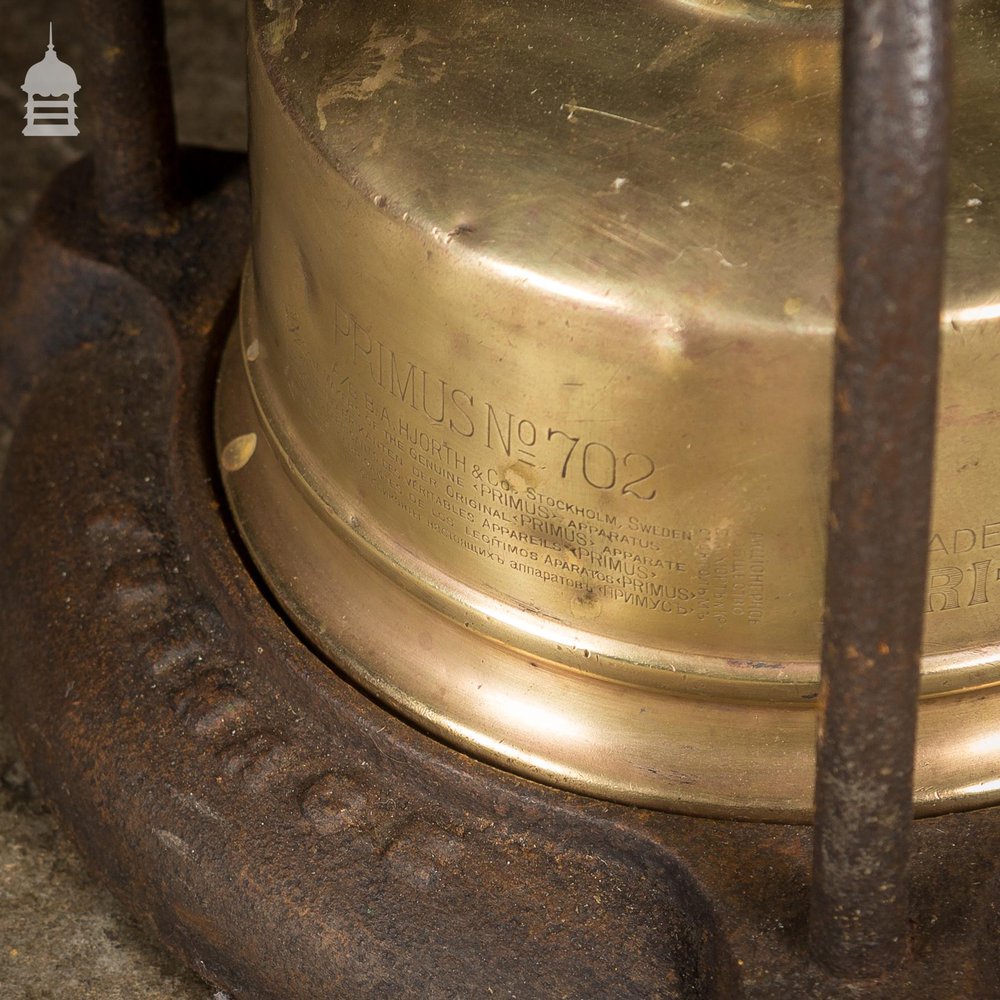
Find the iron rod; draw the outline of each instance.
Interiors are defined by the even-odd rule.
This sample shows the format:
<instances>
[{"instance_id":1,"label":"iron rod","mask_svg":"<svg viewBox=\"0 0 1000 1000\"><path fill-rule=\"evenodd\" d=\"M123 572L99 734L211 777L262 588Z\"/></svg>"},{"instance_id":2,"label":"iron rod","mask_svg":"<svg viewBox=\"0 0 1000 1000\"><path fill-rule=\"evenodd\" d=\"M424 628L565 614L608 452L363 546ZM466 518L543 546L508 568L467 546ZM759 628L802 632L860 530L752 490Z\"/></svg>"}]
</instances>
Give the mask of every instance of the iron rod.
<instances>
[{"instance_id":1,"label":"iron rod","mask_svg":"<svg viewBox=\"0 0 1000 1000\"><path fill-rule=\"evenodd\" d=\"M833 444L817 760L814 862L809 940L814 957L840 976L863 978L885 973L901 960L907 948L908 866L913 814L913 771L931 503L945 233L950 100L950 12L948 0L844 0L842 154L844 188L839 243L840 265L839 309L834 368Z\"/></svg>"},{"instance_id":2,"label":"iron rod","mask_svg":"<svg viewBox=\"0 0 1000 1000\"><path fill-rule=\"evenodd\" d=\"M172 206L178 194L178 153L162 0L80 0L90 51L88 75L94 137L95 187L99 214L108 224L124 228L155 227Z\"/></svg>"}]
</instances>

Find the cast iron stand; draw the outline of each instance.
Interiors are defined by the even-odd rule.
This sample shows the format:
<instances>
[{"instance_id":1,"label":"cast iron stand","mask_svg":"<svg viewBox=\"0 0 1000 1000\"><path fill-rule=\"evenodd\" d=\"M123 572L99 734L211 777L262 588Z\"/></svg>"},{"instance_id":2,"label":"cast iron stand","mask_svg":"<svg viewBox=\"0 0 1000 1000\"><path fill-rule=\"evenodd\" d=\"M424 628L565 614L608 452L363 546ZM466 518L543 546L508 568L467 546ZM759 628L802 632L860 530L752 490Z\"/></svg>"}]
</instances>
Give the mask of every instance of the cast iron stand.
<instances>
[{"instance_id":1,"label":"cast iron stand","mask_svg":"<svg viewBox=\"0 0 1000 1000\"><path fill-rule=\"evenodd\" d=\"M239 998L485 997L786 998L991 997L1000 972L997 850L1000 809L911 821L913 733L931 471L947 130L947 17L939 0L849 0L845 10L845 191L832 524L814 875L811 828L704 820L609 804L537 785L444 748L375 704L314 655L263 594L226 518L211 445L211 396L249 231L243 168L233 157L175 149L161 8L141 0L87 4L94 39L137 58L102 66L103 126L97 156L61 174L7 262L0 291L0 400L16 429L0 497L0 679L30 770L81 850L116 892L201 974ZM899 363L898 377L877 379L871 353L886 348ZM907 583L889 603L866 600L887 578ZM899 551L887 550L877 530L890 519ZM886 806L875 815L858 805L873 794ZM912 464L894 463L903 441Z\"/></svg>"}]
</instances>

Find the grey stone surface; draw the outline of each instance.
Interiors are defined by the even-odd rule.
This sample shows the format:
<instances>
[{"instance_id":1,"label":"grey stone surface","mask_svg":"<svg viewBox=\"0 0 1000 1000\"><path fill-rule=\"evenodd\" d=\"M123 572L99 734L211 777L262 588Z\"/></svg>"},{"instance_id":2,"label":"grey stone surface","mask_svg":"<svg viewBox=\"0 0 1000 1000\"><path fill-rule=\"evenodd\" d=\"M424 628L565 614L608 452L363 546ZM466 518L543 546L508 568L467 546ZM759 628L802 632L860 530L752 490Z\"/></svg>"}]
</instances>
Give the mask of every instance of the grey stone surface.
<instances>
[{"instance_id":1,"label":"grey stone surface","mask_svg":"<svg viewBox=\"0 0 1000 1000\"><path fill-rule=\"evenodd\" d=\"M17 1000L224 1000L159 947L90 875L37 796L21 761L0 703L0 999ZM46 4L4 4L0 48L0 253L16 229L28 219L36 199L57 169L87 151L88 125L99 111L89 100L81 20L74 0L51 0ZM168 25L180 131L183 141L240 149L245 143L243 0L168 0ZM44 54L50 17L58 56L74 67L82 87L78 97L80 138L23 138L24 104L20 86L27 68ZM9 429L0 426L0 470L9 440Z\"/></svg>"}]
</instances>

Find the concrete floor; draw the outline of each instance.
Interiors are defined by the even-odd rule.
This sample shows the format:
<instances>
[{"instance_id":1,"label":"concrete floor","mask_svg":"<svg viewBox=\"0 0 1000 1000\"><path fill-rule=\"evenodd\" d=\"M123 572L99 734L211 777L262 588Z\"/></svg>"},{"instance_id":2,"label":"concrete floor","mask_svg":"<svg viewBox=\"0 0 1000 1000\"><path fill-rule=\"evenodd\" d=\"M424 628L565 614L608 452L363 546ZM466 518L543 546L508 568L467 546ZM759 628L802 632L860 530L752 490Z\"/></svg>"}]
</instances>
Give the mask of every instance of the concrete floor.
<instances>
[{"instance_id":1,"label":"concrete floor","mask_svg":"<svg viewBox=\"0 0 1000 1000\"><path fill-rule=\"evenodd\" d=\"M37 797L21 762L0 703L0 999L19 1000L224 1000L224 995L207 986L157 945L90 875ZM87 70L76 0L50 0L45 4L5 4L0 35L0 253L28 216L41 190L59 167L87 151L89 124L98 110L88 101ZM166 0L180 133L183 141L230 148L244 148L246 130L243 58L244 22L242 0ZM19 90L27 68L44 54L50 17L58 55L75 68L82 89L78 95L80 137L74 139L23 137L24 94ZM0 470L10 431L0 425Z\"/></svg>"}]
</instances>

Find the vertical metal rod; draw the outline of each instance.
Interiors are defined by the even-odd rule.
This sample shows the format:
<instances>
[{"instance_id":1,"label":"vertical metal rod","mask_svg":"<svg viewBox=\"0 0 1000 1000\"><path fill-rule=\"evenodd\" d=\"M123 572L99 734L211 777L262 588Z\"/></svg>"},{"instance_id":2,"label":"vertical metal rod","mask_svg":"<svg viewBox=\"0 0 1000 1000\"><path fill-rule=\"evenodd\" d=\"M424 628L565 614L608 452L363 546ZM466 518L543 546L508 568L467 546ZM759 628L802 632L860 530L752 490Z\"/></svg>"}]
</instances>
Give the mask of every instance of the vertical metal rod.
<instances>
[{"instance_id":1,"label":"vertical metal rod","mask_svg":"<svg viewBox=\"0 0 1000 1000\"><path fill-rule=\"evenodd\" d=\"M178 154L162 0L80 0L89 46L88 79L94 136L95 186L99 215L111 225L126 228L155 228L172 206L178 194Z\"/></svg>"},{"instance_id":2,"label":"vertical metal rod","mask_svg":"<svg viewBox=\"0 0 1000 1000\"><path fill-rule=\"evenodd\" d=\"M913 764L927 566L944 251L950 96L950 12L948 0L844 0L842 148L844 191L840 233L840 304L835 349L833 449L820 706L810 944L813 956L839 975L862 978L884 973L903 958L907 945L908 865L912 822Z\"/></svg>"}]
</instances>

